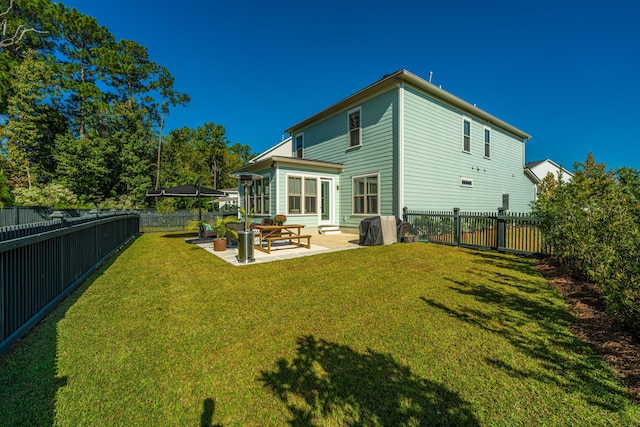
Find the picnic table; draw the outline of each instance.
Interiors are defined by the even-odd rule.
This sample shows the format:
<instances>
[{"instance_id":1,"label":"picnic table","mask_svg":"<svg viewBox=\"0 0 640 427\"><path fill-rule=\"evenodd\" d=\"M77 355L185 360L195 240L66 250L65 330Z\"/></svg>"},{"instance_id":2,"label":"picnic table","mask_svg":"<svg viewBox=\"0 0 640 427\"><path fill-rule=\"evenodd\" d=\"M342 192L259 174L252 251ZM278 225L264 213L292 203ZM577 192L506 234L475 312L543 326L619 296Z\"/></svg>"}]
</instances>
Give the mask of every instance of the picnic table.
<instances>
[{"instance_id":1,"label":"picnic table","mask_svg":"<svg viewBox=\"0 0 640 427\"><path fill-rule=\"evenodd\" d=\"M310 243L311 235L302 235L301 231L305 226L298 224L268 225L259 224L252 227L258 232L254 240L254 248L266 253L271 253L271 244L275 241L288 241L290 245L293 245L309 249L311 248ZM264 240L267 244L266 248L262 246ZM301 241L306 240L306 244Z\"/></svg>"}]
</instances>

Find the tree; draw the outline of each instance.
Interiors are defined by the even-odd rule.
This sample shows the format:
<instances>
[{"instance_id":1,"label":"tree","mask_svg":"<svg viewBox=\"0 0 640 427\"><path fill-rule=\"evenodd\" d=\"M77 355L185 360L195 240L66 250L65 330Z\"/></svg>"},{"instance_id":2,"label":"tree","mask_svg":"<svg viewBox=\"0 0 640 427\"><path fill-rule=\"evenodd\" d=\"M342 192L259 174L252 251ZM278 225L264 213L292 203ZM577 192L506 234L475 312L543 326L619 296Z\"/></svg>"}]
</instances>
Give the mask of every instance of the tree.
<instances>
[{"instance_id":1,"label":"tree","mask_svg":"<svg viewBox=\"0 0 640 427\"><path fill-rule=\"evenodd\" d=\"M60 184L52 183L41 186L34 186L30 188L19 188L15 190L16 196L16 202L18 205L31 206L44 206L56 208L71 208L76 207L78 200L75 194Z\"/></svg>"},{"instance_id":2,"label":"tree","mask_svg":"<svg viewBox=\"0 0 640 427\"><path fill-rule=\"evenodd\" d=\"M152 142L154 138L149 118L144 108L140 108L136 102L123 101L112 104L111 115L113 119L110 123L111 130L107 140L110 147L114 150L113 155L108 160L108 166L112 172L109 197L124 196L136 205L144 201L146 191L152 187L153 160L153 151Z\"/></svg>"},{"instance_id":3,"label":"tree","mask_svg":"<svg viewBox=\"0 0 640 427\"><path fill-rule=\"evenodd\" d=\"M14 1L10 0L9 5L6 10L0 12L0 18L4 18L0 23L1 32L0 39L0 49L12 48L22 41L27 33L34 32L43 34L47 31L42 31L24 24L19 24L15 30L16 31L11 32L8 27L8 19L7 15L12 11L14 5Z\"/></svg>"},{"instance_id":4,"label":"tree","mask_svg":"<svg viewBox=\"0 0 640 427\"><path fill-rule=\"evenodd\" d=\"M62 86L67 93L67 114L74 125L74 130L80 138L85 138L90 130L95 132L96 122L100 121L106 108L106 102L105 95L97 85L97 81L104 79L106 73L105 64L99 58L115 45L113 36L105 27L99 26L97 21L92 17L81 14L75 10L61 5L62 34L65 42L61 44L60 53L63 59L60 63Z\"/></svg>"},{"instance_id":5,"label":"tree","mask_svg":"<svg viewBox=\"0 0 640 427\"><path fill-rule=\"evenodd\" d=\"M8 204L12 202L13 199L10 190L7 180L5 176L4 171L0 170L0 207L3 207Z\"/></svg>"},{"instance_id":6,"label":"tree","mask_svg":"<svg viewBox=\"0 0 640 427\"><path fill-rule=\"evenodd\" d=\"M33 183L43 172L43 162L50 155L53 143L48 126L57 120L53 118L55 114L49 103L52 94L53 72L46 62L40 60L35 52L30 51L23 62L14 68L12 82L12 93L8 100L8 113L7 122L2 128L2 147L6 156L10 183L14 186L24 186L31 187Z\"/></svg>"},{"instance_id":7,"label":"tree","mask_svg":"<svg viewBox=\"0 0 640 427\"><path fill-rule=\"evenodd\" d=\"M159 90L161 98L159 117L159 132L157 150L157 162L155 186L156 191L159 187L161 166L161 159L163 132L165 121L165 116L169 114L170 108L180 105L186 105L190 100L189 96L173 90L174 79L166 68L160 67L155 87Z\"/></svg>"}]
</instances>

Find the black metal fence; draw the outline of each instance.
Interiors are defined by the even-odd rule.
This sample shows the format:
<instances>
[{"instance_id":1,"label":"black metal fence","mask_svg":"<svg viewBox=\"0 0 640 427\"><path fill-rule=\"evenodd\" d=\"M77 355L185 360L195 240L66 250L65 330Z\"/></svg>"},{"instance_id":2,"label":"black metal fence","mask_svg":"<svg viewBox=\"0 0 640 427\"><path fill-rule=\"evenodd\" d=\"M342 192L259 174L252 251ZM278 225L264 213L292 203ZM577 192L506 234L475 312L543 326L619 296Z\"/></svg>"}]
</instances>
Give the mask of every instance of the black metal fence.
<instances>
[{"instance_id":1,"label":"black metal fence","mask_svg":"<svg viewBox=\"0 0 640 427\"><path fill-rule=\"evenodd\" d=\"M462 212L457 207L452 211L412 211L405 207L403 214L404 221L408 222L411 232L418 235L419 239L439 243L475 248L493 249L501 251L528 254L550 254L552 249L546 244L538 226L539 220L528 213L508 213L500 208L497 213Z\"/></svg>"},{"instance_id":2,"label":"black metal fence","mask_svg":"<svg viewBox=\"0 0 640 427\"><path fill-rule=\"evenodd\" d=\"M110 256L130 239L139 233L139 218L138 214L122 213L116 213L98 217L68 218L61 214L59 218L45 223L38 223L29 229L23 225L22 236L0 242L0 354L9 349L18 339L24 335Z\"/></svg>"},{"instance_id":3,"label":"black metal fence","mask_svg":"<svg viewBox=\"0 0 640 427\"><path fill-rule=\"evenodd\" d=\"M198 210L179 210L172 213L159 213L154 209L135 209L123 211L90 209L61 209L67 218L73 219L80 218L93 218L119 212L137 213L140 217L140 231L144 232L167 231L185 231L189 228L189 224L199 219ZM20 237L29 231L24 232L20 230L30 230L38 224L46 223L45 227L51 227L50 217L55 210L45 207L7 207L0 209L0 241L8 239ZM213 221L218 216L238 215L237 207L217 211L202 211L202 218L208 221ZM50 232L50 228L41 230Z\"/></svg>"},{"instance_id":4,"label":"black metal fence","mask_svg":"<svg viewBox=\"0 0 640 427\"><path fill-rule=\"evenodd\" d=\"M58 210L65 213L66 216L72 218L76 218L92 214L99 211L92 209L54 209L47 207L36 207L15 206L0 208L0 227L5 227L29 224L37 223L49 220L52 213Z\"/></svg>"},{"instance_id":5,"label":"black metal fence","mask_svg":"<svg viewBox=\"0 0 640 427\"><path fill-rule=\"evenodd\" d=\"M138 211L140 216L140 231L145 232L187 231L194 228L189 226L200 218L197 210L193 211L181 210L166 214L159 213L154 210L147 210L143 211ZM209 211L201 213L202 219L210 222L214 221L217 216L227 216L231 215L236 216L238 213L237 208L232 210Z\"/></svg>"}]
</instances>

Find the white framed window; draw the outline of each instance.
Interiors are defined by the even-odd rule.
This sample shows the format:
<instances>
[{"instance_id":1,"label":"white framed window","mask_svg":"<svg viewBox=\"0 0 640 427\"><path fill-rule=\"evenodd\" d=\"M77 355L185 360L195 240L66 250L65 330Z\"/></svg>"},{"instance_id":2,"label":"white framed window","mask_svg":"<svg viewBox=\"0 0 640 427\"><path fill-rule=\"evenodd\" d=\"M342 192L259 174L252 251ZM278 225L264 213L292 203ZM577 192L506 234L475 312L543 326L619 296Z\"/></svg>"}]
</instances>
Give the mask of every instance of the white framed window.
<instances>
[{"instance_id":1,"label":"white framed window","mask_svg":"<svg viewBox=\"0 0 640 427\"><path fill-rule=\"evenodd\" d=\"M473 179L470 178L460 177L460 186L463 187L473 187Z\"/></svg>"},{"instance_id":2,"label":"white framed window","mask_svg":"<svg viewBox=\"0 0 640 427\"><path fill-rule=\"evenodd\" d=\"M348 146L349 148L361 145L362 141L361 140L362 133L361 124L361 108L359 107L349 111L347 115L348 119Z\"/></svg>"},{"instance_id":3,"label":"white framed window","mask_svg":"<svg viewBox=\"0 0 640 427\"><path fill-rule=\"evenodd\" d=\"M304 214L317 214L318 198L317 194L318 190L317 191L318 185L317 178L310 178L306 177L304 180L304 198L305 202L304 207Z\"/></svg>"},{"instance_id":4,"label":"white framed window","mask_svg":"<svg viewBox=\"0 0 640 427\"><path fill-rule=\"evenodd\" d=\"M250 210L253 210L257 214L269 214L270 199L269 195L270 193L269 180L268 176L261 179L253 181L252 185L249 189Z\"/></svg>"},{"instance_id":5,"label":"white framed window","mask_svg":"<svg viewBox=\"0 0 640 427\"><path fill-rule=\"evenodd\" d=\"M486 158L490 158L491 156L491 128L485 126L484 131L484 157Z\"/></svg>"},{"instance_id":6,"label":"white framed window","mask_svg":"<svg viewBox=\"0 0 640 427\"><path fill-rule=\"evenodd\" d=\"M287 176L287 197L288 205L287 210L288 214L317 214L318 204L318 177L292 176Z\"/></svg>"},{"instance_id":7,"label":"white framed window","mask_svg":"<svg viewBox=\"0 0 640 427\"><path fill-rule=\"evenodd\" d=\"M352 177L352 209L354 215L377 215L379 212L379 174L373 174L375 175L356 176Z\"/></svg>"},{"instance_id":8,"label":"white framed window","mask_svg":"<svg viewBox=\"0 0 640 427\"><path fill-rule=\"evenodd\" d=\"M304 135L301 133L295 136L295 145L294 150L295 148L295 157L298 158L303 158L304 144Z\"/></svg>"},{"instance_id":9,"label":"white framed window","mask_svg":"<svg viewBox=\"0 0 640 427\"><path fill-rule=\"evenodd\" d=\"M471 121L468 117L463 117L463 152L470 153L471 151Z\"/></svg>"}]
</instances>

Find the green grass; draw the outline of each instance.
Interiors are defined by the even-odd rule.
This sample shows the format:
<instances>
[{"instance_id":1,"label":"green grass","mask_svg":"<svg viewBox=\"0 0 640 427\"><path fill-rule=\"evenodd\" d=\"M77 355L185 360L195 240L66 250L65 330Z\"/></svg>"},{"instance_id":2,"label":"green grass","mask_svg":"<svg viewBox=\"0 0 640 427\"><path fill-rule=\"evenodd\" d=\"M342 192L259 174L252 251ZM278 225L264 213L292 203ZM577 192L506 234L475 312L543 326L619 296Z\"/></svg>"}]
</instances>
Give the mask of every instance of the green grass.
<instances>
[{"instance_id":1,"label":"green grass","mask_svg":"<svg viewBox=\"0 0 640 427\"><path fill-rule=\"evenodd\" d=\"M640 425L640 412L611 370L588 346L575 339L566 329L573 320L560 297L531 266L529 259L487 252L476 252L429 244L380 246L265 264L234 267L184 241L181 235L145 234L111 260L0 361L0 424L13 426L80 425L156 426L235 425L263 426L296 425L336 426L353 425L458 425L473 426Z\"/></svg>"}]
</instances>

